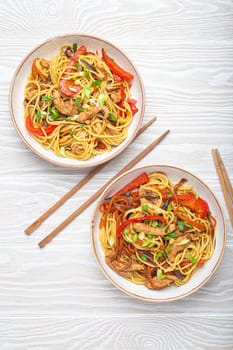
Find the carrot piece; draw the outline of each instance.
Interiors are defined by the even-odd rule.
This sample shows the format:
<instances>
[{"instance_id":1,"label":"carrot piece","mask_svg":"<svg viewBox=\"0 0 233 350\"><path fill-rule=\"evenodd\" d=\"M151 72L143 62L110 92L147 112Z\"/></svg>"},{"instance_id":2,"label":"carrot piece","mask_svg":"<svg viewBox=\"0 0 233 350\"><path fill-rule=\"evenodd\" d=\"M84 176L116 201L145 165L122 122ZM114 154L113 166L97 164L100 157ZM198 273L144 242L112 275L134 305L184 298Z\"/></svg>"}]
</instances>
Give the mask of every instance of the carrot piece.
<instances>
[{"instance_id":1,"label":"carrot piece","mask_svg":"<svg viewBox=\"0 0 233 350\"><path fill-rule=\"evenodd\" d=\"M148 182L149 182L149 175L148 177L147 173L144 172L142 173L118 191L115 195L118 195L126 192L130 192L131 191Z\"/></svg>"},{"instance_id":2,"label":"carrot piece","mask_svg":"<svg viewBox=\"0 0 233 350\"><path fill-rule=\"evenodd\" d=\"M203 223L195 221L191 219L186 215L182 212L178 210L174 209L174 212L177 217L184 221L188 224L197 228L201 230L205 230L206 227L205 226Z\"/></svg>"}]
</instances>

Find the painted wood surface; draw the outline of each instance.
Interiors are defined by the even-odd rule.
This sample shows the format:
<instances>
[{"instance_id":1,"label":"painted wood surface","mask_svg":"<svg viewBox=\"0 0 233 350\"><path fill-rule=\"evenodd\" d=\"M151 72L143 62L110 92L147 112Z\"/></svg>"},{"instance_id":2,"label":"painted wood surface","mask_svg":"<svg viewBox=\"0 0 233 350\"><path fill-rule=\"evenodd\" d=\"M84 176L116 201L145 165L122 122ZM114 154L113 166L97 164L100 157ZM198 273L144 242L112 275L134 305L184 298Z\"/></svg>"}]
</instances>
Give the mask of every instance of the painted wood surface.
<instances>
[{"instance_id":1,"label":"painted wood surface","mask_svg":"<svg viewBox=\"0 0 233 350\"><path fill-rule=\"evenodd\" d=\"M162 1L156 0L76 1L34 0L16 1L6 0L0 2L0 133L1 137L0 180L0 350L121 349L133 350L170 349L233 349L233 274L232 270L233 242L232 229L211 155L211 149L218 146L230 176L233 182L233 4L231 0L172 0ZM153 304L132 298L117 290L103 275L96 264L90 244L90 220L94 207L94 203L43 250L38 249L37 243L60 222L72 212L99 187L107 181L142 149L167 128L171 131L164 141L139 164L166 164L180 166L194 173L207 183L214 192L222 205L227 224L227 247L221 264L213 277L199 291L184 299L169 303ZM129 55L142 75L146 92L146 105L145 122L156 114L158 120L121 155L109 164L91 181L50 218L29 238L24 233L24 229L84 176L88 171L60 168L41 160L25 146L14 129L9 113L8 100L10 82L17 66L27 53L44 40L57 35L72 32L87 33L105 38L120 47Z\"/></svg>"}]
</instances>

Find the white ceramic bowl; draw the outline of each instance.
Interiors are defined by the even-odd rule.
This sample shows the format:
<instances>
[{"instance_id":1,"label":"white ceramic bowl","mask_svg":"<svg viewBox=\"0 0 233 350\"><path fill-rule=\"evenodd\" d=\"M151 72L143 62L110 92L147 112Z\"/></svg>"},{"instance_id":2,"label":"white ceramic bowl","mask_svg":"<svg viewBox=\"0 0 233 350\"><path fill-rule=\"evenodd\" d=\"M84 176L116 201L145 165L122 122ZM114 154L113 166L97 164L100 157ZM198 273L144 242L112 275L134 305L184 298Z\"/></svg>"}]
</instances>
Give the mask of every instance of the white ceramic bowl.
<instances>
[{"instance_id":1,"label":"white ceramic bowl","mask_svg":"<svg viewBox=\"0 0 233 350\"><path fill-rule=\"evenodd\" d=\"M159 302L171 301L185 297L196 291L207 282L216 270L222 258L224 252L226 241L226 231L225 220L220 206L215 196L206 184L196 176L185 170L176 167L165 165L152 165L133 169L125 173L119 177L108 186L99 199L94 212L91 223L92 239L92 244L97 263L107 278L118 288L125 293L137 298L148 301ZM197 269L187 283L179 287L175 286L171 286L158 290L153 290L149 289L143 285L137 285L120 276L109 267L105 262L105 257L99 239L99 225L101 216L98 209L99 205L103 202L104 198L108 197L115 193L121 188L144 171L148 173L159 171L164 172L172 182L177 182L182 178L186 178L189 184L193 185L195 189L208 203L212 214L217 219L216 236L216 245L213 256L202 267Z\"/></svg>"},{"instance_id":2,"label":"white ceramic bowl","mask_svg":"<svg viewBox=\"0 0 233 350\"><path fill-rule=\"evenodd\" d=\"M94 166L108 161L121 153L133 140L142 122L145 106L145 99L144 86L141 78L136 68L129 58L118 48L106 40L93 36L85 34L67 34L65 35L52 38L42 43L29 53L19 65L14 75L11 83L9 100L10 110L13 123L16 128L19 135L26 145L35 153L42 158L55 164L60 166L81 168ZM24 123L24 108L23 104L24 98L24 89L31 70L32 63L35 57L50 58L58 54L60 46L65 43L76 43L79 45L85 45L90 50L94 51L97 49L100 53L102 48L120 65L126 70L130 71L134 76L133 84L131 89L132 97L137 100L138 111L134 116L128 130L128 136L122 143L108 152L96 156L84 161L68 159L56 156L51 150L45 150L31 135L26 129Z\"/></svg>"}]
</instances>

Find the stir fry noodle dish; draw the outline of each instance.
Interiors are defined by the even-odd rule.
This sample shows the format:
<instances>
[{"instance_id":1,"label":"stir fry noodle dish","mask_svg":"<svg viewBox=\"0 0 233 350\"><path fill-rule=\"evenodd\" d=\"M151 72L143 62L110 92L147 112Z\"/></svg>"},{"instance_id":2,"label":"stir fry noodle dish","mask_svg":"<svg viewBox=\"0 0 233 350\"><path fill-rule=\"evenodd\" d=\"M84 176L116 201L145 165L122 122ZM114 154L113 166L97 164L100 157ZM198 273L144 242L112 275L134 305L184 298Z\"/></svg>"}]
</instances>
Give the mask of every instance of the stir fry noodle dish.
<instances>
[{"instance_id":1,"label":"stir fry noodle dish","mask_svg":"<svg viewBox=\"0 0 233 350\"><path fill-rule=\"evenodd\" d=\"M118 274L136 284L142 284L151 289L157 290L171 285L180 286L188 282L195 270L200 268L212 257L215 246L215 236L216 220L211 214L208 203L196 192L193 186L189 184L187 180L182 178L177 184L173 183L164 172L147 173L143 172L112 196L103 200L99 207L101 215L99 231L99 237L105 256L105 260L109 267Z\"/></svg>"},{"instance_id":2,"label":"stir fry noodle dish","mask_svg":"<svg viewBox=\"0 0 233 350\"><path fill-rule=\"evenodd\" d=\"M59 54L51 59L39 58L34 59L25 89L25 97L24 101L25 111L24 115L25 125L28 131L43 147L50 149L57 155L61 157L84 160L105 152L122 143L127 137L129 125L138 109L136 105L137 101L131 97L130 91L134 77L132 73L127 71L122 67L102 48L100 52L89 51L84 45L79 47L75 44L65 44L61 46Z\"/></svg>"}]
</instances>

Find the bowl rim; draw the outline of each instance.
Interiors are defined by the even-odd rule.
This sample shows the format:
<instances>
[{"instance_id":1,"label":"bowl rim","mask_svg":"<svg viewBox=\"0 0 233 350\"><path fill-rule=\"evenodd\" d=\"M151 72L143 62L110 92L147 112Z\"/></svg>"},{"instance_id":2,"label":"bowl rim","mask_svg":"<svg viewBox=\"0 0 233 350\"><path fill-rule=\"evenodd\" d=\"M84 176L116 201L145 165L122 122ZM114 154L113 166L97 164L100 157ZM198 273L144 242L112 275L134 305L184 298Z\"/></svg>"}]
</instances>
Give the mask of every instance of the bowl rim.
<instances>
[{"instance_id":1,"label":"bowl rim","mask_svg":"<svg viewBox=\"0 0 233 350\"><path fill-rule=\"evenodd\" d=\"M54 165L69 168L81 169L90 168L102 164L106 163L110 161L122 153L133 141L142 123L145 111L145 105L146 101L145 94L145 87L141 75L138 70L136 66L129 56L118 46L107 40L101 37L86 33L78 32L72 32L51 37L38 44L23 57L17 67L11 79L10 88L9 86L8 102L11 120L19 136L23 142L31 151L42 159ZM110 46L120 53L129 63L132 66L136 73L138 80L142 97L141 102L141 108L140 115L138 118L138 122L133 134L129 136L127 141L125 143L124 147L120 148L114 153L110 152L106 159L102 160L95 160L90 164L86 164L84 160L82 164L67 164L62 162L62 158L60 159L52 159L44 153L37 150L33 147L29 141L25 138L18 125L13 111L13 93L16 80L19 73L25 63L29 58L34 53L39 49L50 42L54 40L64 39L65 41L69 36L74 36L87 38L95 40L100 41Z\"/></svg>"},{"instance_id":2,"label":"bowl rim","mask_svg":"<svg viewBox=\"0 0 233 350\"><path fill-rule=\"evenodd\" d=\"M100 269L107 279L117 288L127 295L132 296L143 301L147 301L155 303L162 302L167 302L182 299L192 294L203 286L213 276L220 264L222 260L225 251L226 245L226 220L221 206L218 199L210 188L205 182L192 172L180 167L166 164L147 164L149 165L139 166L129 170L120 175L115 179L107 186L103 192L95 205L91 218L91 243L95 258ZM145 168L152 168L155 167L165 167L176 170L181 171L190 175L200 182L211 194L214 198L220 212L223 225L223 242L222 247L216 262L212 268L210 272L199 284L188 291L181 294L173 297L169 297L165 299L156 298L156 299L144 296L139 295L133 292L127 290L116 282L108 273L105 269L100 260L98 256L96 247L94 243L95 231L94 220L100 203L104 196L112 185L118 181L121 178L128 174L141 169L141 170L145 171Z\"/></svg>"}]
</instances>

